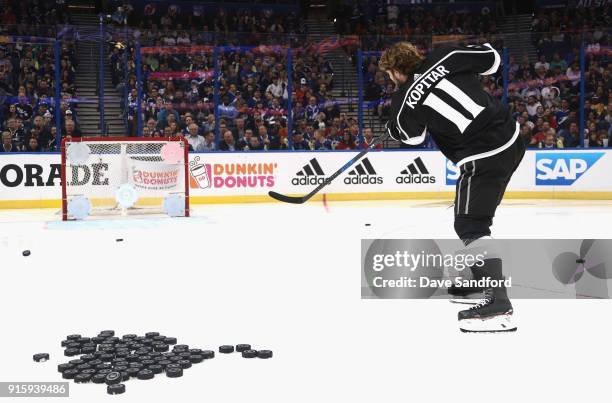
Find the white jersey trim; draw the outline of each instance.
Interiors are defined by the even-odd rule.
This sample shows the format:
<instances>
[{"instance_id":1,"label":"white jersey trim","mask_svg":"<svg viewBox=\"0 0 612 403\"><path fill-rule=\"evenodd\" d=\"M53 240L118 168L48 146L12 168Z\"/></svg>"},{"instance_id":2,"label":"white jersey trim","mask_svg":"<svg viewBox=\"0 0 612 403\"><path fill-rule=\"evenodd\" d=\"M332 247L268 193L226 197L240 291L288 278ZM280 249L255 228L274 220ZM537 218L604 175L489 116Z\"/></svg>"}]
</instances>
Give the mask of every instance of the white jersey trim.
<instances>
[{"instance_id":1,"label":"white jersey trim","mask_svg":"<svg viewBox=\"0 0 612 403\"><path fill-rule=\"evenodd\" d=\"M490 47L494 54L494 62L492 67L486 71L482 73L479 74L481 75L490 75L495 73L498 69L501 63L501 58L499 54L489 43L485 43L484 46Z\"/></svg>"},{"instance_id":2,"label":"white jersey trim","mask_svg":"<svg viewBox=\"0 0 612 403\"><path fill-rule=\"evenodd\" d=\"M498 154L502 152L511 146L516 140L519 134L520 130L519 125L517 121L515 131L511 139L506 143L500 147L486 152L469 156L459 161L455 166L460 167L467 162L473 161L489 157Z\"/></svg>"}]
</instances>

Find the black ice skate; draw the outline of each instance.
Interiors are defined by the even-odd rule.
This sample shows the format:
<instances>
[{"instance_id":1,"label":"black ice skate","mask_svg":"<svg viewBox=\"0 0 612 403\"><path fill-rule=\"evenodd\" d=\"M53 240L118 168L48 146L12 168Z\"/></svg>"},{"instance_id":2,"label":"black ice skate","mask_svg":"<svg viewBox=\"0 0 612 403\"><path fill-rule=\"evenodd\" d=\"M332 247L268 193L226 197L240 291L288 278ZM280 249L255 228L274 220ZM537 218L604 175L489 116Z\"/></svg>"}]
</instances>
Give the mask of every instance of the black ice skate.
<instances>
[{"instance_id":1,"label":"black ice skate","mask_svg":"<svg viewBox=\"0 0 612 403\"><path fill-rule=\"evenodd\" d=\"M514 331L517 329L512 320L513 309L504 289L488 289L485 290L483 299L476 305L466 310L463 310L458 313L459 325L461 331L466 332L505 332Z\"/></svg>"},{"instance_id":2,"label":"black ice skate","mask_svg":"<svg viewBox=\"0 0 612 403\"><path fill-rule=\"evenodd\" d=\"M485 290L483 287L464 287L453 284L446 290L450 296L449 301L453 303L468 304L474 305L479 303Z\"/></svg>"}]
</instances>

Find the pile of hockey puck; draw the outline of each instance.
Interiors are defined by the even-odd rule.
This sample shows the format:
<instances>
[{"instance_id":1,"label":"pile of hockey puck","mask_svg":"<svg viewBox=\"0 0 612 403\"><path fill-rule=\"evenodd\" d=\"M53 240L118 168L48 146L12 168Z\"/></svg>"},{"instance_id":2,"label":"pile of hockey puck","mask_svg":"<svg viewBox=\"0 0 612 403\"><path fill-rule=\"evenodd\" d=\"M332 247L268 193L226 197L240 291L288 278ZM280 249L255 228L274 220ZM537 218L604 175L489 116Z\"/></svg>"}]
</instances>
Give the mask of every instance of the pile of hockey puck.
<instances>
[{"instance_id":1,"label":"pile of hockey puck","mask_svg":"<svg viewBox=\"0 0 612 403\"><path fill-rule=\"evenodd\" d=\"M215 351L191 348L187 345L177 343L176 337L167 337L157 332L150 332L142 336L130 333L117 338L113 330L105 330L95 337L84 337L78 334L69 335L60 344L65 348L64 355L70 357L79 357L58 365L58 370L64 379L72 380L76 383L94 383L107 385L107 394L121 394L125 392L125 382L131 379L148 380L163 374L169 378L177 378L183 376L183 371L197 364L215 357ZM272 350L253 350L249 344L240 344L235 347L231 345L219 346L219 352L227 354L236 351L241 352L244 358L272 358ZM34 361L45 361L48 357L35 354Z\"/></svg>"}]
</instances>

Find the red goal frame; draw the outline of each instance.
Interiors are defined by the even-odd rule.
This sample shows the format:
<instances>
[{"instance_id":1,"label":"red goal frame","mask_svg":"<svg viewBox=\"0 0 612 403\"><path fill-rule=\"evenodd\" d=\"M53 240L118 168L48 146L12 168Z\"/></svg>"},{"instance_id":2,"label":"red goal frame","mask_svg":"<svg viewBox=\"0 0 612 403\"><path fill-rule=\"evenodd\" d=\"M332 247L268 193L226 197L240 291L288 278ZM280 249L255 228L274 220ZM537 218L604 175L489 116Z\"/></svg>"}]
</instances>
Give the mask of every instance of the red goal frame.
<instances>
[{"instance_id":1,"label":"red goal frame","mask_svg":"<svg viewBox=\"0 0 612 403\"><path fill-rule=\"evenodd\" d=\"M72 138L63 138L61 142L61 171L62 197L62 221L68 221L67 205L66 176L66 142L123 142L127 141L132 142L182 142L184 145L184 163L185 203L185 217L190 217L189 190L189 156L188 149L189 145L187 139L183 137L74 137Z\"/></svg>"}]
</instances>

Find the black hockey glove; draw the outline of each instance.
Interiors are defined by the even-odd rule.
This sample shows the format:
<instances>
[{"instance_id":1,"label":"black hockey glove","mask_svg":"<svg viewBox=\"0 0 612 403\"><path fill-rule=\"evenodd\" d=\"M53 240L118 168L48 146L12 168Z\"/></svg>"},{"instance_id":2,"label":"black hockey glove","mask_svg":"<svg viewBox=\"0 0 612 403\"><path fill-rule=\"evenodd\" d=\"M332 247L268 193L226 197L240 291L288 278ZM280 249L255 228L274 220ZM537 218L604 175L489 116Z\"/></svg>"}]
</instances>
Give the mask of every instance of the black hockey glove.
<instances>
[{"instance_id":1,"label":"black hockey glove","mask_svg":"<svg viewBox=\"0 0 612 403\"><path fill-rule=\"evenodd\" d=\"M408 136L404 135L397 127L397 125L394 121L390 120L385 124L385 128L388 133L389 133L390 137L397 141L400 141L406 144L408 144Z\"/></svg>"}]
</instances>

